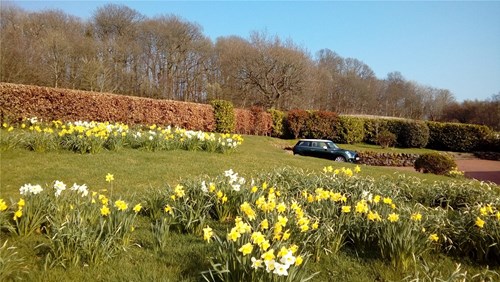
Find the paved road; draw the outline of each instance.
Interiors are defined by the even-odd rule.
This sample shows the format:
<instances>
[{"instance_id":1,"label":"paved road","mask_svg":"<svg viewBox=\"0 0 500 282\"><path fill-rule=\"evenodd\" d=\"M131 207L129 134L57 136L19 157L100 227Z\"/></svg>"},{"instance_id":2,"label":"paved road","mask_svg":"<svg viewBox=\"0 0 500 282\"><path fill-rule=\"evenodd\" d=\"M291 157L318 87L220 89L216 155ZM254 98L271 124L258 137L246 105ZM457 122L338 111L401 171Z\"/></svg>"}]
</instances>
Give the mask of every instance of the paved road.
<instances>
[{"instance_id":1,"label":"paved road","mask_svg":"<svg viewBox=\"0 0 500 282\"><path fill-rule=\"evenodd\" d=\"M490 181L500 185L500 161L496 161L476 159L471 159L469 160L456 160L457 165L459 170L464 171L465 176L476 179L486 181Z\"/></svg>"},{"instance_id":2,"label":"paved road","mask_svg":"<svg viewBox=\"0 0 500 282\"><path fill-rule=\"evenodd\" d=\"M490 181L500 185L500 161L496 161L477 159L457 159L456 162L459 170L464 172L466 177L473 178L482 181ZM393 167L391 168L402 170L410 171L414 171L414 167Z\"/></svg>"}]
</instances>

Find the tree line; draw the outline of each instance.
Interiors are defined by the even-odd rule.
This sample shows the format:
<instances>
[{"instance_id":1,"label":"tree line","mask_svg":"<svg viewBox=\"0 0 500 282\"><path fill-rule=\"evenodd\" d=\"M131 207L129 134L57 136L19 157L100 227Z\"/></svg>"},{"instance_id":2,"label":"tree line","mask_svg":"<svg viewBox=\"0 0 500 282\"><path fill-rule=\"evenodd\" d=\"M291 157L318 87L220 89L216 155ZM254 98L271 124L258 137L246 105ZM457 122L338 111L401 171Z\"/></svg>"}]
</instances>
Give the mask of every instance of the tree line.
<instances>
[{"instance_id":1,"label":"tree line","mask_svg":"<svg viewBox=\"0 0 500 282\"><path fill-rule=\"evenodd\" d=\"M124 5L108 4L97 8L90 19L85 21L58 10L48 10L40 12L27 12L12 4L3 4L0 14L0 80L6 82L86 90L203 103L216 99L229 100L237 107L248 108L254 106L287 110L295 108L332 111L341 114L363 114L434 120L452 120L462 122L475 122L485 124L485 120L494 120L489 125L499 129L500 109L498 94L488 101L468 101L458 104L450 90L421 85L416 82L408 80L399 72L391 72L384 79L377 78L370 67L358 59L342 57L330 49L322 49L313 56L289 39L284 39L261 32L252 32L248 38L233 36L218 37L214 42L204 34L201 26L173 15L162 15L149 18ZM473 119L466 119L464 114L456 109L470 109L471 102L476 108ZM487 107L490 118L481 118Z\"/></svg>"}]
</instances>

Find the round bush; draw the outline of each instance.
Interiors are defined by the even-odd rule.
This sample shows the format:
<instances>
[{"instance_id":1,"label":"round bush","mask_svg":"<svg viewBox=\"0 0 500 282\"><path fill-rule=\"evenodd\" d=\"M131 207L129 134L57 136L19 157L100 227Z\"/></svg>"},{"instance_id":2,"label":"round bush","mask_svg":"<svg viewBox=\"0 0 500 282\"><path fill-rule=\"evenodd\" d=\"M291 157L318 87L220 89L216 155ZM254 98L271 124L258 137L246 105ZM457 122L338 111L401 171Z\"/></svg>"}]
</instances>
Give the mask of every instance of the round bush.
<instances>
[{"instance_id":1,"label":"round bush","mask_svg":"<svg viewBox=\"0 0 500 282\"><path fill-rule=\"evenodd\" d=\"M422 155L416 159L414 166L415 170L426 173L431 173L440 175L444 175L452 170L457 166L455 160L450 156L445 154L435 153L428 153Z\"/></svg>"},{"instance_id":2,"label":"round bush","mask_svg":"<svg viewBox=\"0 0 500 282\"><path fill-rule=\"evenodd\" d=\"M395 146L397 138L395 134L387 130L384 130L378 134L377 137L377 144L378 144L384 148Z\"/></svg>"}]
</instances>

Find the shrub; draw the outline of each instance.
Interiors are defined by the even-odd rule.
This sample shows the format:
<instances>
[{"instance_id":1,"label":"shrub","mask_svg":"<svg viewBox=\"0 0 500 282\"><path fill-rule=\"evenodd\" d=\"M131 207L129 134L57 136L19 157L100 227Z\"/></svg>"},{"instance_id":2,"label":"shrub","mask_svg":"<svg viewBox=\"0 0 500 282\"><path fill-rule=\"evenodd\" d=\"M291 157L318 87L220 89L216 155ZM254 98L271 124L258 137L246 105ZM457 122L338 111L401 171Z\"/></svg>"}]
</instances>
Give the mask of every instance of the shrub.
<instances>
[{"instance_id":1,"label":"shrub","mask_svg":"<svg viewBox=\"0 0 500 282\"><path fill-rule=\"evenodd\" d=\"M309 116L307 112L303 110L296 109L288 112L286 123L287 124L287 128L294 137L294 138L298 138L304 131L306 127L306 122Z\"/></svg>"},{"instance_id":2,"label":"shrub","mask_svg":"<svg viewBox=\"0 0 500 282\"><path fill-rule=\"evenodd\" d=\"M365 119L364 120L364 133L365 131L364 139L363 141L370 144L379 144L377 139L380 132L384 131L384 129L386 129L387 120L378 118L377 119L367 118Z\"/></svg>"},{"instance_id":3,"label":"shrub","mask_svg":"<svg viewBox=\"0 0 500 282\"><path fill-rule=\"evenodd\" d=\"M336 131L335 142L347 144L352 144L361 142L364 138L364 120L360 118L355 117L341 116L336 124Z\"/></svg>"},{"instance_id":4,"label":"shrub","mask_svg":"<svg viewBox=\"0 0 500 282\"><path fill-rule=\"evenodd\" d=\"M495 152L500 153L500 132L492 132L486 136L481 145L477 148L476 149L477 151L490 152Z\"/></svg>"},{"instance_id":5,"label":"shrub","mask_svg":"<svg viewBox=\"0 0 500 282\"><path fill-rule=\"evenodd\" d=\"M470 152L476 149L486 140L488 135L491 134L491 130L487 126L467 124L430 122L427 122L430 132L429 143L427 147L432 149L465 152Z\"/></svg>"},{"instance_id":6,"label":"shrub","mask_svg":"<svg viewBox=\"0 0 500 282\"><path fill-rule=\"evenodd\" d=\"M309 116L306 122L304 132L305 137L319 139L334 139L335 135L334 127L337 122L338 118L336 114L332 112L322 111L312 111L314 112L309 112Z\"/></svg>"},{"instance_id":7,"label":"shrub","mask_svg":"<svg viewBox=\"0 0 500 282\"><path fill-rule=\"evenodd\" d=\"M285 125L286 115L284 112L274 109L269 109L268 112L271 116L272 121L272 125L271 136L276 137L283 137L285 134Z\"/></svg>"},{"instance_id":8,"label":"shrub","mask_svg":"<svg viewBox=\"0 0 500 282\"><path fill-rule=\"evenodd\" d=\"M457 167L456 163L452 157L448 155L444 154L436 153L426 153L428 154L423 154L418 158L416 159L414 167L417 171L420 171L426 173L432 173L434 174L443 175L451 171L456 167Z\"/></svg>"},{"instance_id":9,"label":"shrub","mask_svg":"<svg viewBox=\"0 0 500 282\"><path fill-rule=\"evenodd\" d=\"M384 130L378 134L376 138L376 143L383 147L384 148L390 147L395 145L396 143L397 138L395 134L387 130Z\"/></svg>"},{"instance_id":10,"label":"shrub","mask_svg":"<svg viewBox=\"0 0 500 282\"><path fill-rule=\"evenodd\" d=\"M7 83L0 83L0 116L2 120L20 121L26 117L37 117L44 120L58 120L67 121L90 120L101 122L107 121L124 123L129 125L136 124L152 124L177 126L190 130L201 130L210 132L214 130L214 124L213 108L209 105L176 101L162 100L105 93L98 93L85 91L13 84Z\"/></svg>"},{"instance_id":11,"label":"shrub","mask_svg":"<svg viewBox=\"0 0 500 282\"><path fill-rule=\"evenodd\" d=\"M235 133L242 134L251 134L253 125L254 123L252 114L249 110L243 109L234 109L235 117Z\"/></svg>"},{"instance_id":12,"label":"shrub","mask_svg":"<svg viewBox=\"0 0 500 282\"><path fill-rule=\"evenodd\" d=\"M398 137L398 145L407 148L424 148L428 144L429 138L429 128L425 122L417 121L405 121L400 124L400 129Z\"/></svg>"},{"instance_id":13,"label":"shrub","mask_svg":"<svg viewBox=\"0 0 500 282\"><path fill-rule=\"evenodd\" d=\"M213 100L211 103L214 111L215 123L215 131L221 133L229 133L234 132L235 126L235 117L233 104L231 102L223 100Z\"/></svg>"},{"instance_id":14,"label":"shrub","mask_svg":"<svg viewBox=\"0 0 500 282\"><path fill-rule=\"evenodd\" d=\"M253 135L262 135L266 136L270 134L271 134L273 121L271 115L263 110L261 107L255 107L255 106L250 109L250 111L252 115L252 122L253 120L252 130L249 132Z\"/></svg>"}]
</instances>

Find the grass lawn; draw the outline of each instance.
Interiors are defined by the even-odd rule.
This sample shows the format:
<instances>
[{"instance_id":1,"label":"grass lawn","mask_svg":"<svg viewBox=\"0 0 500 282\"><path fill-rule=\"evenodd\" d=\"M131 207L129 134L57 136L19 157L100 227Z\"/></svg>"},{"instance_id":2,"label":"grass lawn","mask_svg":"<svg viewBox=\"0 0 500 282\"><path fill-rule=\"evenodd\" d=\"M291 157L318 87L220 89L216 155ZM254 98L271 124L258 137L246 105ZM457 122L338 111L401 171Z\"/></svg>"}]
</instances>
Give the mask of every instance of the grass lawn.
<instances>
[{"instance_id":1,"label":"grass lawn","mask_svg":"<svg viewBox=\"0 0 500 282\"><path fill-rule=\"evenodd\" d=\"M337 163L327 160L309 157L295 156L281 148L285 145L296 143L292 140L282 140L268 137L244 136L245 140L243 144L234 154L222 154L182 150L151 152L131 149L124 149L118 152L105 151L92 155L88 154L84 155L62 150L43 153L39 153L17 149L2 152L0 172L1 179L0 190L3 196L16 196L20 186L27 183L50 184L56 179L67 183L86 183L90 188L97 189L105 184L105 175L110 172L115 176L115 180L117 192L129 195L143 192L151 187L158 188L165 184L175 185L179 180L204 175L213 176L221 174L226 170L232 169L241 175L248 176L285 166L297 167L318 172L328 165L352 167L356 166L349 163ZM394 174L396 170L380 167L362 166L362 172L375 177ZM423 175L416 172L396 172L421 177L431 181L438 180L447 180L451 178L427 174ZM362 150L366 145L341 145L347 149ZM373 146L368 146L371 151Z\"/></svg>"},{"instance_id":2,"label":"grass lawn","mask_svg":"<svg viewBox=\"0 0 500 282\"><path fill-rule=\"evenodd\" d=\"M152 152L130 149L126 149L116 152L105 151L94 155L82 155L67 151L54 151L43 153L38 153L20 149L15 149L1 152L0 182L0 198L17 200L19 196L19 188L26 183L49 185L55 180L61 180L69 185L86 183L93 192L109 187L104 178L108 172L114 175L114 193L134 198L145 194L148 190L162 188L165 184L176 185L179 181L205 175L213 177L220 175L226 170L231 169L245 177L251 177L259 173L286 166L300 168L312 171L320 171L326 166L355 168L355 164L343 163L336 163L326 160L292 155L281 148L286 145L294 145L294 140L280 140L266 137L244 136L244 143L236 152L229 154L222 154L183 150ZM152 237L148 220L140 219L136 228L136 244L122 255L101 266L63 267L50 268L44 271L44 263L36 246L48 240L38 235L23 237L10 236L1 239L0 244L6 240L16 245L18 255L25 258L26 273L20 275L30 281L200 281L199 272L208 269L210 265L206 257L214 248L195 235L171 233L164 252L153 252L151 245ZM319 262L310 264L310 271L321 271L312 281L400 281L407 275L369 253L360 254L348 248L333 256L327 256ZM445 277L451 277L459 264L462 272L481 273L487 271L483 265L477 265L466 259L455 258L440 254L424 258L430 263L426 274L419 274L423 281L431 281L430 274L438 272ZM378 178L403 174L420 177L430 182L452 180L448 177L397 171L388 168L361 166L361 174ZM354 150L375 149L371 146L359 145L346 145L341 147ZM223 230L226 226L220 225L213 227ZM0 261L0 275L2 270L2 265Z\"/></svg>"}]
</instances>

